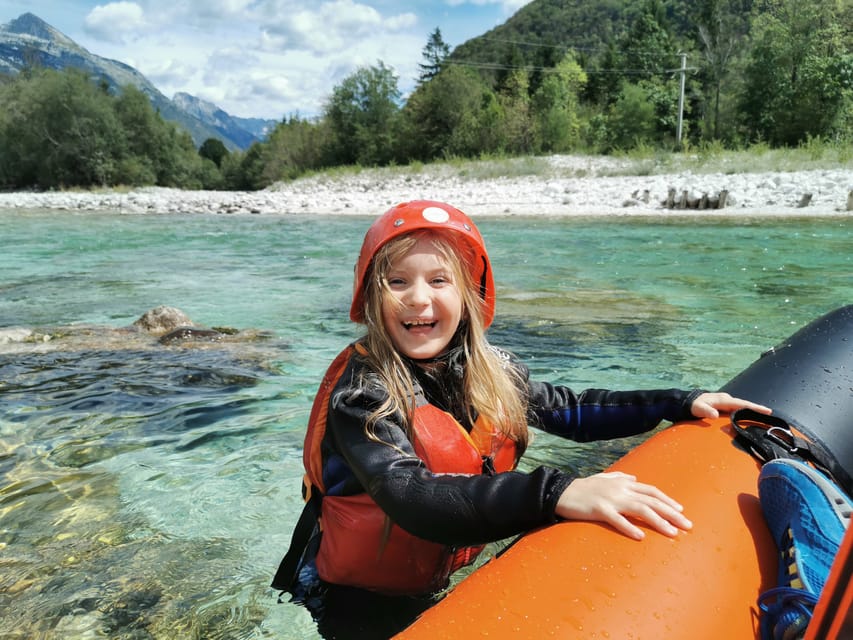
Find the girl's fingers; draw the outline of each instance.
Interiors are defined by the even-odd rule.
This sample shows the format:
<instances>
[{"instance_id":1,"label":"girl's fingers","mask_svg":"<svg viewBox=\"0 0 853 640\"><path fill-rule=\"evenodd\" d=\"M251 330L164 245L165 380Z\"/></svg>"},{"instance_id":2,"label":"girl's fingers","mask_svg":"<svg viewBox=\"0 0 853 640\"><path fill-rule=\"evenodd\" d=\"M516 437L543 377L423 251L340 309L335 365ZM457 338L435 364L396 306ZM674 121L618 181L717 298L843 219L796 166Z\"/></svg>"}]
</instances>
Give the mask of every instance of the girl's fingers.
<instances>
[{"instance_id":1,"label":"girl's fingers","mask_svg":"<svg viewBox=\"0 0 853 640\"><path fill-rule=\"evenodd\" d=\"M635 509L625 511L625 514L641 520L655 530L670 537L676 536L679 530L688 530L692 528L692 522L682 514L680 505L672 506L673 501L667 497L667 501L662 501L657 498L649 498L639 501Z\"/></svg>"},{"instance_id":2,"label":"girl's fingers","mask_svg":"<svg viewBox=\"0 0 853 640\"><path fill-rule=\"evenodd\" d=\"M691 408L692 414L696 417L717 418L720 411L731 412L740 409L751 409L759 413L771 415L772 411L769 407L739 398L734 397L725 392L706 392L697 397Z\"/></svg>"},{"instance_id":3,"label":"girl's fingers","mask_svg":"<svg viewBox=\"0 0 853 640\"><path fill-rule=\"evenodd\" d=\"M636 483L634 490L639 493L643 494L656 499L674 509L678 511L683 511L683 507L682 505L655 486L642 483Z\"/></svg>"},{"instance_id":4,"label":"girl's fingers","mask_svg":"<svg viewBox=\"0 0 853 640\"><path fill-rule=\"evenodd\" d=\"M643 522L650 528L667 536L676 536L679 530L689 530L693 524L682 514L683 506L653 485L637 482L634 476L620 472L607 472L577 480L569 486L561 498L560 516L575 519L598 520L608 524L632 539L641 540L646 535L638 523Z\"/></svg>"},{"instance_id":5,"label":"girl's fingers","mask_svg":"<svg viewBox=\"0 0 853 640\"><path fill-rule=\"evenodd\" d=\"M635 495L629 497L628 503L622 509L620 518L629 523L629 527L623 527L630 537L642 539L635 534L643 531L631 523L625 516L630 516L643 521L653 529L665 535L672 537L677 535L679 529L688 531L692 526L692 522L682 514L683 506L654 485L632 481L629 486L629 490Z\"/></svg>"},{"instance_id":6,"label":"girl's fingers","mask_svg":"<svg viewBox=\"0 0 853 640\"><path fill-rule=\"evenodd\" d=\"M618 513L616 513L612 519L607 523L615 528L618 532L623 534L630 538L640 541L644 539L645 533L642 529L634 524L627 518Z\"/></svg>"}]
</instances>

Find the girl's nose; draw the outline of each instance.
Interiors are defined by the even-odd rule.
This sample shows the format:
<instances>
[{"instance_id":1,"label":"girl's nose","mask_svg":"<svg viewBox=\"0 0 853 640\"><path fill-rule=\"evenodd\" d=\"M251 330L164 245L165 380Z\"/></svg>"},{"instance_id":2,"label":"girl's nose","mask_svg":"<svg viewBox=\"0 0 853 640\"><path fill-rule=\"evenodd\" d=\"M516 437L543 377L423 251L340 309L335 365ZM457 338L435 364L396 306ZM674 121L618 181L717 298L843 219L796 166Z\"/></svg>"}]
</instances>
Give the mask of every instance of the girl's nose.
<instances>
[{"instance_id":1,"label":"girl's nose","mask_svg":"<svg viewBox=\"0 0 853 640\"><path fill-rule=\"evenodd\" d=\"M413 282L409 290L407 298L407 303L411 306L421 306L429 303L429 289L428 284L424 281L418 280Z\"/></svg>"}]
</instances>

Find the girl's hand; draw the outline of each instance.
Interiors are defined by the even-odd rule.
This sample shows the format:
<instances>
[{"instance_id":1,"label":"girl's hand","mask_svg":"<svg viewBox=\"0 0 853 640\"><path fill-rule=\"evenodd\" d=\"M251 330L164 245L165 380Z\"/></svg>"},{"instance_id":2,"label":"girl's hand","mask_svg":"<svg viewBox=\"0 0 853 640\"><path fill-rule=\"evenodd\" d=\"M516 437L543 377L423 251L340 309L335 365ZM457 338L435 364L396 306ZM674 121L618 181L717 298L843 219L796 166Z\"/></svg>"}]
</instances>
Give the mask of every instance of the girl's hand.
<instances>
[{"instance_id":1,"label":"girl's hand","mask_svg":"<svg viewBox=\"0 0 853 640\"><path fill-rule=\"evenodd\" d=\"M655 530L667 536L674 537L680 529L689 530L693 525L682 513L683 507L654 486L637 482L636 477L620 472L608 472L574 480L564 491L558 501L556 516L566 519L604 522L630 538L641 540L645 537L645 532L629 520L629 516L643 521Z\"/></svg>"},{"instance_id":2,"label":"girl's hand","mask_svg":"<svg viewBox=\"0 0 853 640\"><path fill-rule=\"evenodd\" d=\"M744 408L751 409L759 413L770 415L772 411L771 408L748 401L733 397L729 394L724 392L718 392L714 393L703 393L695 399L691 406L692 415L698 418L715 418L719 417L721 411L728 413Z\"/></svg>"}]
</instances>

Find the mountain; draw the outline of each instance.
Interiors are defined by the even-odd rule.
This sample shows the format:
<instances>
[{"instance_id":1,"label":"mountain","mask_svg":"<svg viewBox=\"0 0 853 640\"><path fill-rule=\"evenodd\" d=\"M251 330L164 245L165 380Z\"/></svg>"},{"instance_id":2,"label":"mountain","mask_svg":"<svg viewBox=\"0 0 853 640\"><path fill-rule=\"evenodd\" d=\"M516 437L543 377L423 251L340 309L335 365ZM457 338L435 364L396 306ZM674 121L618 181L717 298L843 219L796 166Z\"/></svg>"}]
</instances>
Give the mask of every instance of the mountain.
<instances>
[{"instance_id":1,"label":"mountain","mask_svg":"<svg viewBox=\"0 0 853 640\"><path fill-rule=\"evenodd\" d=\"M524 63L551 66L558 60L550 56L560 57L566 49L573 48L581 55L590 56L612 44L627 31L648 4L647 0L534 0L517 11L511 18L484 34L469 40L454 49L450 57L456 62L483 63L503 63L517 55ZM677 38L693 39L698 38L699 8L690 0L660 0L657 5ZM731 3L731 13L741 16L749 15L754 0L739 0Z\"/></svg>"},{"instance_id":2,"label":"mountain","mask_svg":"<svg viewBox=\"0 0 853 640\"><path fill-rule=\"evenodd\" d=\"M13 75L28 67L38 66L58 70L73 66L107 83L111 91L119 92L123 86L133 85L146 94L164 119L174 122L188 131L198 147L208 138L218 138L231 150L248 148L251 144L263 138L264 127L271 127L274 123L232 117L214 105L185 94L179 94L171 101L137 70L121 62L101 57L91 53L32 13L25 13L0 28L0 73ZM198 108L194 105L205 105Z\"/></svg>"},{"instance_id":3,"label":"mountain","mask_svg":"<svg viewBox=\"0 0 853 640\"><path fill-rule=\"evenodd\" d=\"M240 118L232 116L214 104L184 92L180 92L173 95L172 102L180 109L212 127L222 135L234 141L242 148L248 148L253 142L265 138L276 125L276 121L253 118Z\"/></svg>"}]
</instances>

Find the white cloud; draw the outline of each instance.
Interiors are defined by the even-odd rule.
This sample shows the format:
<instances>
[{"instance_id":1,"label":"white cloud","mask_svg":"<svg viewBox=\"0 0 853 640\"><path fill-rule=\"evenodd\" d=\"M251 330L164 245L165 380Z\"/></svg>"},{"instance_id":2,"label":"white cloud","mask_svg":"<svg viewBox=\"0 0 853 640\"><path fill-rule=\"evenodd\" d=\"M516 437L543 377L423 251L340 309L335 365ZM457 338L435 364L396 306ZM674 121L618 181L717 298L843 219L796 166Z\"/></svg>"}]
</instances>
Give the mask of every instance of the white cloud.
<instances>
[{"instance_id":1,"label":"white cloud","mask_svg":"<svg viewBox=\"0 0 853 640\"><path fill-rule=\"evenodd\" d=\"M182 57L178 58L173 57L152 61L146 61L140 64L140 68L146 69L143 74L160 89L165 91L166 95L170 97L172 92L163 89L165 88L187 86L199 71L199 66L189 59Z\"/></svg>"},{"instance_id":2,"label":"white cloud","mask_svg":"<svg viewBox=\"0 0 853 640\"><path fill-rule=\"evenodd\" d=\"M211 71L234 72L238 73L243 72L248 69L257 67L262 61L259 55L251 51L234 46L230 46L214 51L207 59L207 68ZM209 79L212 83L216 81L215 75L211 75Z\"/></svg>"},{"instance_id":3,"label":"white cloud","mask_svg":"<svg viewBox=\"0 0 853 640\"><path fill-rule=\"evenodd\" d=\"M191 2L192 10L187 13L199 12L222 17L238 15L249 9L253 3L252 0L206 0L202 2Z\"/></svg>"},{"instance_id":4,"label":"white cloud","mask_svg":"<svg viewBox=\"0 0 853 640\"><path fill-rule=\"evenodd\" d=\"M407 29L416 26L419 21L417 15L410 13L404 13L389 18L385 21L385 25L389 30L396 31Z\"/></svg>"},{"instance_id":5,"label":"white cloud","mask_svg":"<svg viewBox=\"0 0 853 640\"><path fill-rule=\"evenodd\" d=\"M366 39L372 39L412 27L417 24L417 15L407 12L385 18L373 7L350 0L334 0L308 6L300 2L269 2L262 10L267 16L266 26L263 30L266 45L283 48L298 48L325 54L347 47L361 46Z\"/></svg>"},{"instance_id":6,"label":"white cloud","mask_svg":"<svg viewBox=\"0 0 853 640\"><path fill-rule=\"evenodd\" d=\"M434 22L427 26L415 12L416 3L369 0L120 0L94 7L85 19L91 52L132 65L169 97L180 90L208 100L235 115L277 118L296 113L308 117L317 116L336 85L358 68L382 62L398 75L400 91L405 95L412 91L419 69L420 54Z\"/></svg>"},{"instance_id":7,"label":"white cloud","mask_svg":"<svg viewBox=\"0 0 853 640\"><path fill-rule=\"evenodd\" d=\"M504 0L501 4L507 12L512 13L516 12L519 9L529 4L533 0Z\"/></svg>"},{"instance_id":8,"label":"white cloud","mask_svg":"<svg viewBox=\"0 0 853 640\"><path fill-rule=\"evenodd\" d=\"M533 0L445 0L445 4L453 7L468 4L478 6L497 5L501 5L505 12L509 14L515 13L520 8L530 3Z\"/></svg>"},{"instance_id":9,"label":"white cloud","mask_svg":"<svg viewBox=\"0 0 853 640\"><path fill-rule=\"evenodd\" d=\"M84 19L84 29L92 36L102 40L117 43L123 42L126 36L146 27L143 9L137 3L121 1L94 7Z\"/></svg>"}]
</instances>

